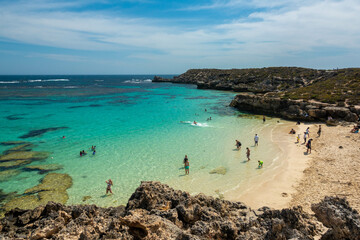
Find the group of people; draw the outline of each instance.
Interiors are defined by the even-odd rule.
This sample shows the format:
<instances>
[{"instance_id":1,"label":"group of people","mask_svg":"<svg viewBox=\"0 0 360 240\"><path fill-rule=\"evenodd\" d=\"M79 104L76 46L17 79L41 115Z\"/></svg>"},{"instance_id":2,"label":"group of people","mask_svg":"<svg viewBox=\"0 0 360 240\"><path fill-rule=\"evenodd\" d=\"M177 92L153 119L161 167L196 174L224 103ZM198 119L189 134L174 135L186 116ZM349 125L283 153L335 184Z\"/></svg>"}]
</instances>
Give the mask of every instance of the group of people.
<instances>
[{"instance_id":1,"label":"group of people","mask_svg":"<svg viewBox=\"0 0 360 240\"><path fill-rule=\"evenodd\" d=\"M96 152L96 146L92 146L91 149L91 150L93 153L94 156ZM80 157L84 156L88 153L87 152L86 153L83 149L81 152L80 150Z\"/></svg>"},{"instance_id":2,"label":"group of people","mask_svg":"<svg viewBox=\"0 0 360 240\"><path fill-rule=\"evenodd\" d=\"M259 138L260 137L256 134L255 133L254 142L254 146L258 146ZM235 146L237 147L237 150L240 150L242 145L240 141L239 140L235 140L236 142ZM246 151L247 161L250 161L250 150L247 146ZM262 168L263 164L263 163L264 162L259 160L258 163L259 163L258 167L261 168ZM265 118L264 116L263 121Z\"/></svg>"}]
</instances>

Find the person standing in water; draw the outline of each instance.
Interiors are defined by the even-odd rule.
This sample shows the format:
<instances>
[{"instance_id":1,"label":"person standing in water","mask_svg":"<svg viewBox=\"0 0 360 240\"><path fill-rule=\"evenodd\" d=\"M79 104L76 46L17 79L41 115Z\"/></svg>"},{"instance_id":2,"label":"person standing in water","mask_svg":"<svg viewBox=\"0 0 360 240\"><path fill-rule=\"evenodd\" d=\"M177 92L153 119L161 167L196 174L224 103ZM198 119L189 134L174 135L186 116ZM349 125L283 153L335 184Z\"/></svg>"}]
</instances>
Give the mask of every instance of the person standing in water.
<instances>
[{"instance_id":1,"label":"person standing in water","mask_svg":"<svg viewBox=\"0 0 360 240\"><path fill-rule=\"evenodd\" d=\"M263 123L265 123L266 119L264 115L263 118Z\"/></svg>"},{"instance_id":2,"label":"person standing in water","mask_svg":"<svg viewBox=\"0 0 360 240\"><path fill-rule=\"evenodd\" d=\"M187 160L188 162L188 158L186 154L183 161L184 165Z\"/></svg>"},{"instance_id":3,"label":"person standing in water","mask_svg":"<svg viewBox=\"0 0 360 240\"><path fill-rule=\"evenodd\" d=\"M249 162L250 160L250 150L247 146L246 150L247 149L246 155L248 160Z\"/></svg>"},{"instance_id":4,"label":"person standing in water","mask_svg":"<svg viewBox=\"0 0 360 240\"><path fill-rule=\"evenodd\" d=\"M109 191L112 195L112 191L111 188L113 184L112 180L110 178L107 182L106 180L107 186L106 193L107 195Z\"/></svg>"},{"instance_id":5,"label":"person standing in water","mask_svg":"<svg viewBox=\"0 0 360 240\"><path fill-rule=\"evenodd\" d=\"M256 133L254 138L255 144L255 146L259 146L258 145L259 138L257 134Z\"/></svg>"},{"instance_id":6,"label":"person standing in water","mask_svg":"<svg viewBox=\"0 0 360 240\"><path fill-rule=\"evenodd\" d=\"M185 175L189 175L189 162L187 158L186 157L186 161L184 158L184 162L186 163L184 163L185 167Z\"/></svg>"}]
</instances>

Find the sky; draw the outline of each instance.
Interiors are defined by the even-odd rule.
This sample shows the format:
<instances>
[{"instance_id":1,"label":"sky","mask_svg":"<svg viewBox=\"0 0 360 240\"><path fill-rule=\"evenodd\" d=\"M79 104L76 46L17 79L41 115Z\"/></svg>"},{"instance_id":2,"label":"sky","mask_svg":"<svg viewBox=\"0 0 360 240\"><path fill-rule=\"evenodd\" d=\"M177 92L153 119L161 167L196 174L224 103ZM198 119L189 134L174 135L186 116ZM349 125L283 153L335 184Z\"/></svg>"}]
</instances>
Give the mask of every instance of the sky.
<instances>
[{"instance_id":1,"label":"sky","mask_svg":"<svg viewBox=\"0 0 360 240\"><path fill-rule=\"evenodd\" d=\"M0 0L0 74L173 74L180 74L192 68L216 68L220 69L269 67L274 66L292 66L325 69L359 67L360 59L360 0L199 0L195 1L185 0L117 0L111 1L79 0L6 0Z\"/></svg>"}]
</instances>

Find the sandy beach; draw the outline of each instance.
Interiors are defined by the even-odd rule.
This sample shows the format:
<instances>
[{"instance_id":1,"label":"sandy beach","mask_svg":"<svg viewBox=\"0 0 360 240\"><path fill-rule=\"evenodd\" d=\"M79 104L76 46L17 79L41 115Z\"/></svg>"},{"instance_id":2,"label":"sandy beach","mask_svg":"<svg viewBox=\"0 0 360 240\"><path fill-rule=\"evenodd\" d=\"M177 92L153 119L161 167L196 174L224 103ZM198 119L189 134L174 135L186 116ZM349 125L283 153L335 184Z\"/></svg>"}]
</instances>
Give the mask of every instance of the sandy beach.
<instances>
[{"instance_id":1,"label":"sandy beach","mask_svg":"<svg viewBox=\"0 0 360 240\"><path fill-rule=\"evenodd\" d=\"M323 199L325 195L333 196L346 197L352 207L359 211L360 209L360 204L359 200L360 196L360 176L359 172L360 162L360 133L349 133L353 125L347 126L327 127L326 125L322 125L323 130L320 138L314 137L313 150L309 160L308 166L304 171L302 177L295 187L296 193L292 195L290 206L301 205L306 211L310 211L311 203L316 203ZM315 134L312 135L313 137L316 133L314 125L309 125Z\"/></svg>"},{"instance_id":2,"label":"sandy beach","mask_svg":"<svg viewBox=\"0 0 360 240\"><path fill-rule=\"evenodd\" d=\"M264 206L279 209L301 205L305 211L311 212L310 207L312 203L316 203L322 200L326 195L346 197L353 208L360 210L360 204L358 200L360 196L360 184L359 186L360 175L358 171L360 163L357 159L360 157L360 134L350 133L352 126L345 126L329 127L322 123L322 133L320 137L317 137L317 133L319 124L304 124L298 125L294 122L286 122L286 123L275 126L271 134L272 141L278 145L282 152L280 159L281 162L278 168L268 173L264 179L260 179L253 187L244 192L233 192L226 197L226 199L244 202L246 204L255 209ZM303 134L307 127L310 127L310 136L313 140L311 154L307 154L303 138ZM292 127L296 130L296 134L288 134ZM300 143L296 143L296 137L300 132Z\"/></svg>"}]
</instances>

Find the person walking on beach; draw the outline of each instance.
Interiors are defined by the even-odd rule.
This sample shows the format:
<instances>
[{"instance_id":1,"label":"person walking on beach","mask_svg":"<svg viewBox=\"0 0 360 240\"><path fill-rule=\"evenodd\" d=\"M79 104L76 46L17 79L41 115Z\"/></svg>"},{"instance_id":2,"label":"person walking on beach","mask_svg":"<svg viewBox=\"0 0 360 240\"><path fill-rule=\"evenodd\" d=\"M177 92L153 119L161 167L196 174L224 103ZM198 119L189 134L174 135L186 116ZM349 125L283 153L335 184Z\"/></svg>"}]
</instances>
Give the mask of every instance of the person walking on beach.
<instances>
[{"instance_id":1,"label":"person walking on beach","mask_svg":"<svg viewBox=\"0 0 360 240\"><path fill-rule=\"evenodd\" d=\"M186 157L186 161L184 158L185 164L184 162L185 168L185 175L189 175L189 162L187 158Z\"/></svg>"},{"instance_id":2,"label":"person walking on beach","mask_svg":"<svg viewBox=\"0 0 360 240\"><path fill-rule=\"evenodd\" d=\"M263 123L265 123L266 119L264 115L263 118Z\"/></svg>"},{"instance_id":3,"label":"person walking on beach","mask_svg":"<svg viewBox=\"0 0 360 240\"><path fill-rule=\"evenodd\" d=\"M242 144L241 143L240 141L236 140L234 141L236 141L236 145L235 145L239 151L239 149L240 149Z\"/></svg>"},{"instance_id":4,"label":"person walking on beach","mask_svg":"<svg viewBox=\"0 0 360 240\"><path fill-rule=\"evenodd\" d=\"M254 138L255 144L255 146L259 146L258 145L259 138L257 134L256 133Z\"/></svg>"},{"instance_id":5,"label":"person walking on beach","mask_svg":"<svg viewBox=\"0 0 360 240\"><path fill-rule=\"evenodd\" d=\"M322 129L321 130L321 125L319 125L319 128L317 133L318 135L318 137L320 137Z\"/></svg>"},{"instance_id":6,"label":"person walking on beach","mask_svg":"<svg viewBox=\"0 0 360 240\"><path fill-rule=\"evenodd\" d=\"M246 150L247 149L246 155L248 160L249 162L250 160L250 150L247 146Z\"/></svg>"},{"instance_id":7,"label":"person walking on beach","mask_svg":"<svg viewBox=\"0 0 360 240\"><path fill-rule=\"evenodd\" d=\"M313 139L309 139L306 145L307 149L307 154L311 153L311 143Z\"/></svg>"},{"instance_id":8,"label":"person walking on beach","mask_svg":"<svg viewBox=\"0 0 360 240\"><path fill-rule=\"evenodd\" d=\"M307 139L307 134L308 133L304 132L304 137L303 137L304 139L304 143L302 144L305 144Z\"/></svg>"},{"instance_id":9,"label":"person walking on beach","mask_svg":"<svg viewBox=\"0 0 360 240\"><path fill-rule=\"evenodd\" d=\"M309 130L309 126L306 130L306 134L307 134L309 138L310 136L309 135L310 131Z\"/></svg>"},{"instance_id":10,"label":"person walking on beach","mask_svg":"<svg viewBox=\"0 0 360 240\"><path fill-rule=\"evenodd\" d=\"M106 192L107 195L108 193L109 191L112 195L112 192L111 188L113 184L112 180L110 178L107 182L106 180L107 185Z\"/></svg>"},{"instance_id":11,"label":"person walking on beach","mask_svg":"<svg viewBox=\"0 0 360 240\"><path fill-rule=\"evenodd\" d=\"M298 134L297 138L297 142L295 143L299 143L300 139L300 134Z\"/></svg>"}]
</instances>

